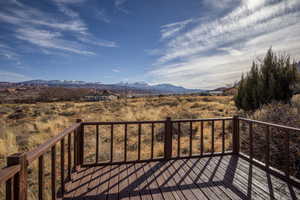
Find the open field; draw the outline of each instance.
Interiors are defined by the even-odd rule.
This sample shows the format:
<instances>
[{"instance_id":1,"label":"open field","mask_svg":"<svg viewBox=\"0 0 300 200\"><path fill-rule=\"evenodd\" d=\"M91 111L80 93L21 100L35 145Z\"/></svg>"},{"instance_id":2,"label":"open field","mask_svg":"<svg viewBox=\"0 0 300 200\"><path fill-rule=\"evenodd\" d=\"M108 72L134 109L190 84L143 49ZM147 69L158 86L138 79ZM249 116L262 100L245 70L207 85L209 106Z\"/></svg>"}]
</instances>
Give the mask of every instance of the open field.
<instances>
[{"instance_id":1,"label":"open field","mask_svg":"<svg viewBox=\"0 0 300 200\"><path fill-rule=\"evenodd\" d=\"M28 151L36 147L75 122L76 119L80 118L85 121L128 121L151 120L163 120L169 117L176 119L188 119L233 116L237 111L231 97L211 96L200 97L194 96L183 96L179 97L174 96L170 97L155 97L147 98L123 99L113 101L77 103L67 102L27 104L4 104L0 105L0 159L1 167L5 166L6 161L6 156L16 152ZM134 159L136 155L136 127L129 127L129 134L128 159ZM109 156L109 131L103 132L100 138L101 141L107 141L100 150L100 160L107 160ZM87 161L91 161L94 157L95 143L95 137L86 137L86 155ZM157 131L155 151L155 156L161 156L163 153L163 143L161 137L163 131L163 127L157 127ZM188 123L182 127L182 154L187 154L189 141L188 128ZM32 184L30 195L33 199L38 189L33 186L37 179L36 163L32 163L30 177ZM210 151L210 123L204 125L204 138L204 151ZM116 146L122 144L123 134L122 129L116 127L114 139ZM221 143L218 139L221 128L221 124L215 124L216 130L216 142L215 147L216 151L220 151L221 147ZM144 127L142 131L142 142L146 143L150 142L146 132L151 129ZM149 155L149 145L142 148L141 157ZM117 149L113 158L122 159L122 149ZM193 129L195 139L200 136L200 128L195 126ZM46 187L50 187L50 173L46 173ZM87 136L95 134L93 129L87 128L85 131ZM199 149L199 143L195 143L194 149ZM229 138L226 147L231 146ZM50 162L45 164L50 167Z\"/></svg>"},{"instance_id":2,"label":"open field","mask_svg":"<svg viewBox=\"0 0 300 200\"><path fill-rule=\"evenodd\" d=\"M160 120L164 119L168 116L174 119L190 119L229 116L235 115L236 111L234 104L231 97L212 96L202 97L186 96L188 97L164 97L142 98L101 102L75 103L68 102L48 103L26 104L4 104L0 105L0 159L3 160L9 154L20 151L26 151L32 149L65 128L73 124L78 117L86 121L128 121L151 120Z\"/></svg>"},{"instance_id":3,"label":"open field","mask_svg":"<svg viewBox=\"0 0 300 200\"><path fill-rule=\"evenodd\" d=\"M6 160L6 156L16 152L28 151L36 147L75 122L76 119L80 118L85 121L130 121L153 120L163 120L167 117L174 119L188 119L221 117L232 116L236 114L254 119L292 126L299 127L299 110L300 95L293 96L291 104L287 104L273 103L265 106L253 113L249 114L238 112L231 97L229 96L182 96L152 97L144 98L122 99L113 101L77 103L69 102L44 103L30 104L4 104L0 105L0 163L1 167L5 166ZM95 127L85 127L85 162L94 162L95 156ZM271 164L279 168L283 164L277 161L283 160L280 148L282 145L282 133L272 130L273 139L271 145L272 151L271 155L272 157ZM100 149L99 160L104 161L108 160L110 156L110 131L109 127L103 127L100 131ZM114 128L114 141L115 149L113 158L117 160L122 160L123 156L124 128L116 126ZM128 126L128 160L132 160L136 159L137 153L137 126ZM262 132L259 128L253 127L256 140L254 149L255 157L263 162L262 152L264 148L265 141ZM30 164L29 176L30 180L30 188L29 199L35 199L37 192L37 161ZM150 153L150 127L142 126L142 146L141 159L147 158ZM159 157L163 155L163 142L162 135L164 130L164 126L156 127L154 157ZM182 124L181 143L181 155L187 155L189 152L189 124ZM211 124L207 121L204 125L204 151L209 153L211 141ZM215 151L220 151L221 147L221 123L215 123ZM248 151L248 129L242 126L241 133L242 144L241 151ZM46 163L46 192L50 185L50 159L45 159ZM200 137L200 131L199 124L193 125L193 139L197 141ZM225 149L231 148L231 135L225 135L226 139ZM298 160L298 156L299 151L293 150L291 156L294 163ZM199 142L193 142L193 149L195 154L199 153ZM298 149L297 141L299 137L295 135L295 139L291 146L293 148ZM177 155L176 142L176 138L173 144L173 153ZM225 130L231 130L231 124L227 122ZM56 152L60 153L60 147L58 144ZM297 173L296 165L292 170ZM46 199L50 198L50 194L46 194ZM60 166L58 159L57 166ZM176 127L173 127L175 131L176 135Z\"/></svg>"}]
</instances>

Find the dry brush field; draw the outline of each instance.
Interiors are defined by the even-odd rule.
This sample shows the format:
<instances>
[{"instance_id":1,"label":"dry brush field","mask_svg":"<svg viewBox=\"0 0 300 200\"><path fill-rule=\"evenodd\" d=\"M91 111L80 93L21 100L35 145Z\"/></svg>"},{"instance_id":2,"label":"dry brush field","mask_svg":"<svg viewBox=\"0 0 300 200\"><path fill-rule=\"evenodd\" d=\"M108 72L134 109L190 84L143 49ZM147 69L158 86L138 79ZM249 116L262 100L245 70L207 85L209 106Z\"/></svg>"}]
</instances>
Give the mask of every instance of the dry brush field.
<instances>
[{"instance_id":1,"label":"dry brush field","mask_svg":"<svg viewBox=\"0 0 300 200\"><path fill-rule=\"evenodd\" d=\"M5 166L6 160L6 156L16 152L21 152L30 150L36 147L72 124L79 118L85 121L129 121L152 120L163 120L167 117L174 119L190 119L232 116L237 112L231 97L211 96L200 97L196 96L171 96L169 97L156 97L127 99L122 99L113 101L76 103L70 102L43 103L31 104L0 104L0 159L1 167ZM92 162L95 157L95 134L94 127L88 127L84 129L86 134L85 141L85 156L87 162ZM101 143L99 159L105 161L110 157L109 150L110 138L108 127L101 130L100 139ZM135 159L137 146L137 126L128 127L128 159ZM123 159L123 150L121 147L123 143L123 128L115 126L114 143L116 151L114 151L114 158L118 160ZM143 126L142 131L142 147L141 158L145 158L149 157L150 151L150 142L149 135L150 127ZM163 156L163 143L162 139L163 127L156 126L155 137L155 157ZM29 175L31 180L30 189L30 197L34 199L37 189L35 183L37 179L37 161L30 165ZM188 154L188 149L189 139L188 130L189 124L182 125L181 154ZM204 151L210 151L211 131L211 127L209 123L205 123L204 128ZM221 146L221 123L215 123L216 136L215 150L220 152ZM193 127L193 137L196 141L200 136L199 124ZM50 187L50 169L46 169L46 187ZM198 142L193 142L194 153L199 152L200 147ZM230 136L228 133L227 137L226 148L230 147ZM46 166L50 166L49 159L46 159ZM173 147L175 155L176 153L176 142ZM59 145L57 152L60 152ZM58 161L57 166L61 166ZM228 122L227 129L230 126Z\"/></svg>"}]
</instances>

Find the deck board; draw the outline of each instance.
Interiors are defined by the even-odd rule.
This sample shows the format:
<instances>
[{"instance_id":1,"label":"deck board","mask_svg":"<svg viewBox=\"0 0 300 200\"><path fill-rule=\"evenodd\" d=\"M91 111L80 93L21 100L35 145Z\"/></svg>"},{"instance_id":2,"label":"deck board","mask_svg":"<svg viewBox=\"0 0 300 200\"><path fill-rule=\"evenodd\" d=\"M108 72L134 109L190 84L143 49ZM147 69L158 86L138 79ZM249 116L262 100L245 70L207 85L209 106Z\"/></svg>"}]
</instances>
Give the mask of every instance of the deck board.
<instances>
[{"instance_id":1,"label":"deck board","mask_svg":"<svg viewBox=\"0 0 300 200\"><path fill-rule=\"evenodd\" d=\"M263 200L272 199L300 199L300 190L288 184L282 180L253 165L244 159L229 155L212 157L183 159L166 161L161 162L157 161L116 165L98 166L80 169L77 173L72 174L72 178L66 185L67 190L63 199L109 199L152 200L156 199L165 200L198 199L210 199L214 200L225 199L259 199Z\"/></svg>"}]
</instances>

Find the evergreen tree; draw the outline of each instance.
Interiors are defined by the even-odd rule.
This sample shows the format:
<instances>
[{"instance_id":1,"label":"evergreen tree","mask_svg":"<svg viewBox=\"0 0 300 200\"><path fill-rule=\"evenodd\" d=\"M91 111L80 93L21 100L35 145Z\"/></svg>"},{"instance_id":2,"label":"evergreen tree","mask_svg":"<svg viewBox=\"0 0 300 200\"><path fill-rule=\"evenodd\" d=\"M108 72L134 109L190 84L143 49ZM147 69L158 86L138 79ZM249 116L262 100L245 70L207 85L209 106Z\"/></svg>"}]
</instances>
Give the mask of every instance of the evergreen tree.
<instances>
[{"instance_id":1,"label":"evergreen tree","mask_svg":"<svg viewBox=\"0 0 300 200\"><path fill-rule=\"evenodd\" d=\"M297 75L296 62L291 63L289 56L283 55L276 55L270 47L267 53L262 62L259 63L253 62L251 70L247 73L245 78L243 74L238 87L238 91L234 99L236 105L238 109L242 109L248 111L257 109L263 105L269 103L273 101L281 101L285 103L289 102L293 94L293 88L296 83Z\"/></svg>"}]
</instances>

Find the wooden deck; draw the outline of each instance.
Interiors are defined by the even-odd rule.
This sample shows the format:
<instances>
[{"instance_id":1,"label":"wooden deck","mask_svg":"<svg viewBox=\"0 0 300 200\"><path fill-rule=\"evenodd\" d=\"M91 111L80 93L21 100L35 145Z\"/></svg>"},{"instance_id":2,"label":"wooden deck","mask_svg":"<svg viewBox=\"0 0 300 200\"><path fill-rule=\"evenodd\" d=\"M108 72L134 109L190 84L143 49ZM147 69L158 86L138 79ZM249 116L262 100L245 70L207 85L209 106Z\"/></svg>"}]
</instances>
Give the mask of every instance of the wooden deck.
<instances>
[{"instance_id":1,"label":"wooden deck","mask_svg":"<svg viewBox=\"0 0 300 200\"><path fill-rule=\"evenodd\" d=\"M101 166L85 168L81 168L76 174L72 174L72 180L66 184L66 190L64 199L154 199L162 199L166 200L181 199L219 199L223 200L230 199L300 199L300 190L273 176L243 159L237 156L221 156L202 158L181 159L159 162L146 162L131 164Z\"/></svg>"}]
</instances>

